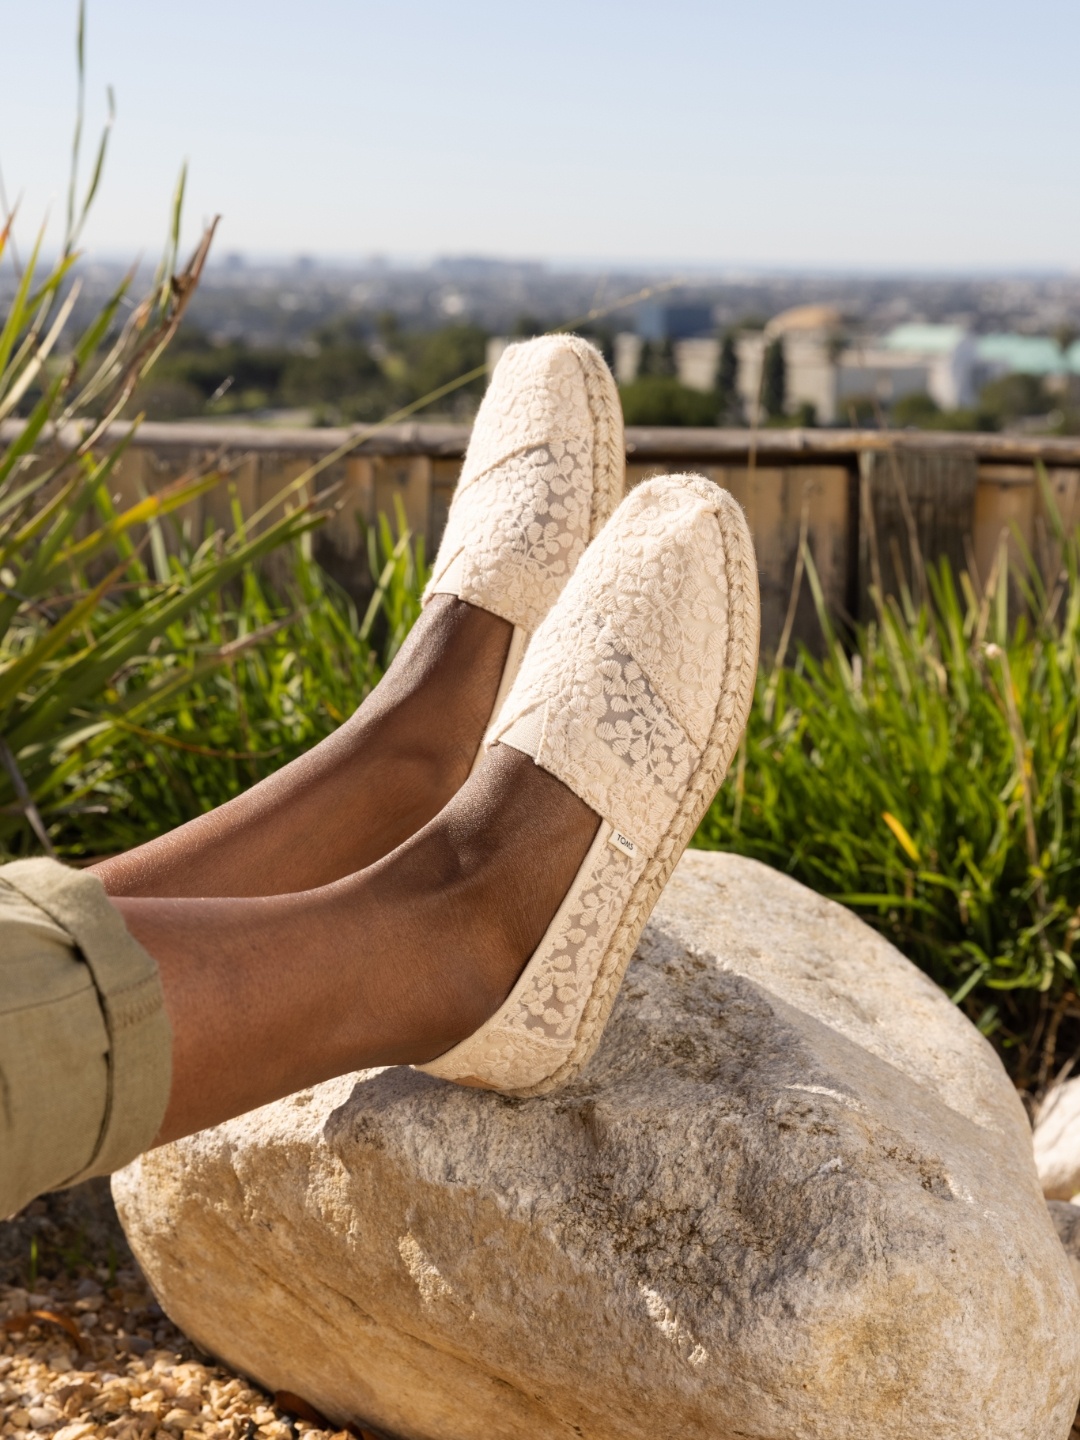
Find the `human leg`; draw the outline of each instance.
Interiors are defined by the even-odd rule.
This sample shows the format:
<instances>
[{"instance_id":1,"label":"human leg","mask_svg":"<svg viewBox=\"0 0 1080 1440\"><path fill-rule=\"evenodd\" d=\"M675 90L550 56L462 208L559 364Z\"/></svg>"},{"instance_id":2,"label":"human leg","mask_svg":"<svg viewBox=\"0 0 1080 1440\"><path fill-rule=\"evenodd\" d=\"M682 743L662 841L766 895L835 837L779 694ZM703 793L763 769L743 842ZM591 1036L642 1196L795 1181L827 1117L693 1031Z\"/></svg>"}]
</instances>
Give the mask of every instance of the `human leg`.
<instances>
[{"instance_id":1,"label":"human leg","mask_svg":"<svg viewBox=\"0 0 1080 1440\"><path fill-rule=\"evenodd\" d=\"M96 877L45 860L0 867L0 1215L12 1212L41 1192L117 1168L154 1143L163 1143L344 1072L432 1058L468 1035L501 1003L551 918L595 831L598 817L576 796L518 752L497 746L439 816L386 859L356 875L310 892L259 898L107 898Z\"/></svg>"},{"instance_id":2,"label":"human leg","mask_svg":"<svg viewBox=\"0 0 1080 1440\"><path fill-rule=\"evenodd\" d=\"M225 806L139 848L94 867L111 895L122 896L270 896L316 888L370 865L427 823L466 779L500 691L509 688L529 636L558 596L588 545L622 497L625 479L622 421L617 389L598 350L576 336L552 336L509 347L496 368L475 425L419 621L382 682L350 721L311 752Z\"/></svg>"},{"instance_id":3,"label":"human leg","mask_svg":"<svg viewBox=\"0 0 1080 1440\"><path fill-rule=\"evenodd\" d=\"M92 867L112 896L194 897L275 895L318 888L373 863L428 823L466 779L495 700L512 627L502 618L448 595L434 595L379 685L345 724L306 754L225 805L131 851Z\"/></svg>"},{"instance_id":4,"label":"human leg","mask_svg":"<svg viewBox=\"0 0 1080 1440\"><path fill-rule=\"evenodd\" d=\"M295 1088L360 1065L418 1063L441 1077L522 1094L544 1093L576 1074L598 1040L641 928L722 779L746 722L756 677L758 614L756 567L745 519L726 491L698 477L662 477L629 496L542 626L492 729L493 742L469 781L429 826L367 871L305 895L214 901L118 899L130 931L159 959L174 1033L174 1093L161 1135L168 1138Z\"/></svg>"},{"instance_id":5,"label":"human leg","mask_svg":"<svg viewBox=\"0 0 1080 1440\"><path fill-rule=\"evenodd\" d=\"M130 932L158 962L172 1033L172 1091L158 1138L162 1143L341 1073L371 1066L428 1061L470 1034L504 999L556 910L596 831L597 815L558 781L515 750L497 746L435 820L393 853L363 872L317 890L265 898L116 898L114 902Z\"/></svg>"}]
</instances>

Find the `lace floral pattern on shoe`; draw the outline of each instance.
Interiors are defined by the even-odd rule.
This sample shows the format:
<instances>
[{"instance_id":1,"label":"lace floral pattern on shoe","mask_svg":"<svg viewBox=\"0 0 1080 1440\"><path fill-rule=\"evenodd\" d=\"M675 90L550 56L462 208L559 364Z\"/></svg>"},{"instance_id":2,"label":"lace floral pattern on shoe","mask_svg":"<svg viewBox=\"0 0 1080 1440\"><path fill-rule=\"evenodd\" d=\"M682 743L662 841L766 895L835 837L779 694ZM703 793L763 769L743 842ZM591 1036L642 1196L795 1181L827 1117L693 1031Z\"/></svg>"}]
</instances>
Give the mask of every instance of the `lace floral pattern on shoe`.
<instances>
[{"instance_id":1,"label":"lace floral pattern on shoe","mask_svg":"<svg viewBox=\"0 0 1080 1440\"><path fill-rule=\"evenodd\" d=\"M598 351L579 337L552 336L508 347L496 367L476 421L425 598L437 592L453 593L531 632L550 609L588 543L617 502L624 482L622 415L613 379Z\"/></svg>"},{"instance_id":2,"label":"lace floral pattern on shoe","mask_svg":"<svg viewBox=\"0 0 1080 1440\"><path fill-rule=\"evenodd\" d=\"M562 337L547 337L540 340L508 347L501 357L476 419L462 470L462 485L505 461L510 455L540 441L564 441L591 434L593 424L582 367L574 351Z\"/></svg>"},{"instance_id":3,"label":"lace floral pattern on shoe","mask_svg":"<svg viewBox=\"0 0 1080 1440\"><path fill-rule=\"evenodd\" d=\"M646 860L640 853L630 857L612 845L610 827L603 824L575 882L545 936L543 944L496 1017L451 1052L452 1064L445 1072L448 1079L468 1076L471 1053L486 1085L516 1087L541 1081L572 1049L581 1012L596 981L605 954ZM438 1059L422 1067L436 1076L442 1073Z\"/></svg>"},{"instance_id":4,"label":"lace floral pattern on shoe","mask_svg":"<svg viewBox=\"0 0 1080 1440\"><path fill-rule=\"evenodd\" d=\"M514 1008L505 1020L506 1029L537 1034L556 1044L568 1044L598 971L600 961L625 907L630 890L645 862L643 857L630 858L611 844L606 825L594 859L573 901L547 933L545 948L536 965L527 968Z\"/></svg>"},{"instance_id":5,"label":"lace floral pattern on shoe","mask_svg":"<svg viewBox=\"0 0 1080 1440\"><path fill-rule=\"evenodd\" d=\"M435 593L452 565L454 593L532 632L553 605L588 544L593 484L592 442L587 435L566 441L550 441L511 457L501 465L497 486L482 477L460 485L451 509L430 591Z\"/></svg>"},{"instance_id":6,"label":"lace floral pattern on shoe","mask_svg":"<svg viewBox=\"0 0 1080 1440\"><path fill-rule=\"evenodd\" d=\"M665 833L691 772L698 766L724 683L728 636L728 585L714 517L692 486L669 489L645 486L624 501L618 527L608 527L593 544L570 581L563 600L536 631L524 666L486 743L499 740L523 714L542 708L544 718L534 758L615 826L652 850Z\"/></svg>"},{"instance_id":7,"label":"lace floral pattern on shoe","mask_svg":"<svg viewBox=\"0 0 1080 1440\"><path fill-rule=\"evenodd\" d=\"M656 490L646 484L628 499L624 523L603 537L604 551L594 555L579 583L595 595L594 606L649 677L656 692L698 746L703 745L713 722L716 702L723 687L729 623L728 579L721 549L716 543L716 520L689 485L683 490Z\"/></svg>"},{"instance_id":8,"label":"lace floral pattern on shoe","mask_svg":"<svg viewBox=\"0 0 1080 1440\"><path fill-rule=\"evenodd\" d=\"M545 769L559 777L591 807L650 852L669 823L688 779L701 754L655 691L643 669L616 638L611 627L594 616L583 616L571 632L577 664L562 672L557 692L528 713L494 732L499 739L527 752ZM525 744L520 739L525 732L531 736Z\"/></svg>"}]
</instances>

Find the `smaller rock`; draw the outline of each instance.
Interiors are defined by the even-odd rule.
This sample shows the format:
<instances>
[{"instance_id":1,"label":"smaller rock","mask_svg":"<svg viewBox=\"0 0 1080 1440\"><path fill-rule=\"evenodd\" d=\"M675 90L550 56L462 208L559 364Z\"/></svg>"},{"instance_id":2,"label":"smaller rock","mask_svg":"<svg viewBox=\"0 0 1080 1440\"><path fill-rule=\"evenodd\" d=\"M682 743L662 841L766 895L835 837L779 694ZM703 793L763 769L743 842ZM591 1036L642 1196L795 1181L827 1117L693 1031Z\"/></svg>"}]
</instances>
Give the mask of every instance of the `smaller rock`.
<instances>
[{"instance_id":1,"label":"smaller rock","mask_svg":"<svg viewBox=\"0 0 1080 1440\"><path fill-rule=\"evenodd\" d=\"M162 1425L165 1429L182 1432L199 1424L200 1420L198 1416L187 1410L175 1408L165 1415Z\"/></svg>"},{"instance_id":2,"label":"smaller rock","mask_svg":"<svg viewBox=\"0 0 1080 1440\"><path fill-rule=\"evenodd\" d=\"M1065 1202L1051 1200L1047 1202L1050 1216L1069 1260L1073 1277L1080 1292L1080 1206Z\"/></svg>"},{"instance_id":3,"label":"smaller rock","mask_svg":"<svg viewBox=\"0 0 1080 1440\"><path fill-rule=\"evenodd\" d=\"M1049 1200L1069 1200L1080 1192L1080 1077L1056 1086L1048 1093L1037 1114L1034 1127L1034 1148L1037 1170L1045 1197Z\"/></svg>"},{"instance_id":4,"label":"smaller rock","mask_svg":"<svg viewBox=\"0 0 1080 1440\"><path fill-rule=\"evenodd\" d=\"M94 1422L86 1421L72 1423L55 1432L52 1440L85 1440L94 1434L96 1427Z\"/></svg>"}]
</instances>

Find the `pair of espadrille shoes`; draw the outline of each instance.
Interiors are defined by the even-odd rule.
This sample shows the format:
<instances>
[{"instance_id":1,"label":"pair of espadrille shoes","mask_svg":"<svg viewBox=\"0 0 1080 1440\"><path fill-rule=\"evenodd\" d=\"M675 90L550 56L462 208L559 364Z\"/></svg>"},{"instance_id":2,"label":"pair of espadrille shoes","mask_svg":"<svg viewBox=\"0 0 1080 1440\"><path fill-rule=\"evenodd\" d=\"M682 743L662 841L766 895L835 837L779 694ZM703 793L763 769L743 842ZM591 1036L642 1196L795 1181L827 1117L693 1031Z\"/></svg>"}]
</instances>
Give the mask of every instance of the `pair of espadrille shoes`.
<instances>
[{"instance_id":1,"label":"pair of espadrille shoes","mask_svg":"<svg viewBox=\"0 0 1080 1440\"><path fill-rule=\"evenodd\" d=\"M502 1007L473 1035L421 1069L444 1079L525 1097L551 1092L575 1076L596 1047L644 923L724 776L747 720L755 683L759 632L757 572L752 544L742 511L727 492L700 476L654 477L626 495L623 426L618 392L602 356L583 338L554 335L510 347L499 361L480 409L425 598L446 592L499 615L515 626L497 700L480 752L499 743L515 747L563 782L602 818L598 833L551 924Z\"/></svg>"}]
</instances>

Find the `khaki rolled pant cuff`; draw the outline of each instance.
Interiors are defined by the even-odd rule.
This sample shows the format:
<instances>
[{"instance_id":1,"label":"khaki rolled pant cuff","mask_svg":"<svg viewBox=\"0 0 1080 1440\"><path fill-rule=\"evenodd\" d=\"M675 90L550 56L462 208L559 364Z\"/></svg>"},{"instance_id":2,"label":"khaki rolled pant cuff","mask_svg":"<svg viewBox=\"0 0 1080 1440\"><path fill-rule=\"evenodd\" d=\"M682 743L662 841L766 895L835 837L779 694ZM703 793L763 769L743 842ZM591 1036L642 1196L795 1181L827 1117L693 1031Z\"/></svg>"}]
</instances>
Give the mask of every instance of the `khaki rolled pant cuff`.
<instances>
[{"instance_id":1,"label":"khaki rolled pant cuff","mask_svg":"<svg viewBox=\"0 0 1080 1440\"><path fill-rule=\"evenodd\" d=\"M164 1116L171 1082L171 1034L156 962L131 935L96 875L72 869L50 859L33 859L0 866L0 976L8 995L0 994L0 1107L7 1134L0 1157L0 1216L21 1207L36 1194L119 1169L152 1144Z\"/></svg>"}]
</instances>

